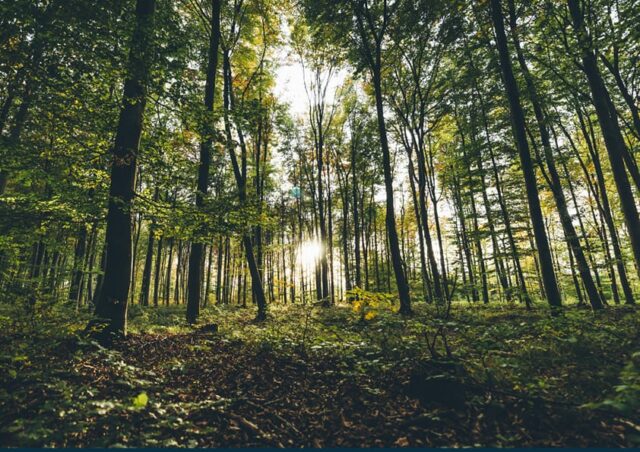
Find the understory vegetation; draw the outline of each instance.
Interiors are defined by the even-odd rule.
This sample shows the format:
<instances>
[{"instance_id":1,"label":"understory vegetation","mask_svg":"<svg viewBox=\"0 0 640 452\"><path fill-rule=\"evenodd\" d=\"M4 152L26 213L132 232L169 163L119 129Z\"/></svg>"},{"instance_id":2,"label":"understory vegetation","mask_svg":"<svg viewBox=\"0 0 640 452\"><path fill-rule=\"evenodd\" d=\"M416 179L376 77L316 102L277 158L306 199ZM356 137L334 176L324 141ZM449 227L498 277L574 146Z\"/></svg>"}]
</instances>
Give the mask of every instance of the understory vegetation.
<instances>
[{"instance_id":1,"label":"understory vegetation","mask_svg":"<svg viewBox=\"0 0 640 452\"><path fill-rule=\"evenodd\" d=\"M515 306L469 306L455 303L447 315L419 303L412 318L399 317L392 306L371 310L367 321L351 306L342 305L327 309L305 305L274 307L267 323L254 323L251 311L240 307L213 307L202 311L203 321L216 321L217 332L185 324L181 309L136 307L131 311L130 337L107 350L81 334L87 315L62 305L35 305L31 318L3 309L2 316L0 398L0 443L7 446L109 447L124 446L325 446L618 446L639 444L640 319L635 311L623 307L595 313L585 309L567 309L561 317L550 317L540 305L531 311Z\"/></svg>"}]
</instances>

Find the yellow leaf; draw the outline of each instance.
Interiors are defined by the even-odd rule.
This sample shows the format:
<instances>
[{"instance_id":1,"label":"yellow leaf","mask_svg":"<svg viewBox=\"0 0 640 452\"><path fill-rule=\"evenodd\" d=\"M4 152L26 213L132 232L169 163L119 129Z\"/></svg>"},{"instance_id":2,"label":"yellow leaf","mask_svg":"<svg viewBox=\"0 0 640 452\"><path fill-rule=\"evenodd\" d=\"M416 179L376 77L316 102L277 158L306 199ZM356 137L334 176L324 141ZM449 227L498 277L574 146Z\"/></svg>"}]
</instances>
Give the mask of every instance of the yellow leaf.
<instances>
[{"instance_id":1,"label":"yellow leaf","mask_svg":"<svg viewBox=\"0 0 640 452\"><path fill-rule=\"evenodd\" d=\"M147 392L142 392L134 398L132 403L135 408L139 408L139 409L143 408L147 405L148 401L148 397L146 393Z\"/></svg>"}]
</instances>

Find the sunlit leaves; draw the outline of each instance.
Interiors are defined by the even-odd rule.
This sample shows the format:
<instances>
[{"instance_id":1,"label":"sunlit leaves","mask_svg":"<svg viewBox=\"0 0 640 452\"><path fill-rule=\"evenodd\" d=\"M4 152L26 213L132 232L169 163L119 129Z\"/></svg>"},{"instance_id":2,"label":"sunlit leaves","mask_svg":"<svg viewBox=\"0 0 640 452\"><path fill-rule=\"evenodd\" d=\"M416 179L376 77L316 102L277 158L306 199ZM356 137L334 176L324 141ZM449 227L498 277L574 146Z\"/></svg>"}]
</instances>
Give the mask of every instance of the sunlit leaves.
<instances>
[{"instance_id":1,"label":"sunlit leaves","mask_svg":"<svg viewBox=\"0 0 640 452\"><path fill-rule=\"evenodd\" d=\"M132 406L137 409L141 409L146 407L149 400L149 398L146 392L142 392L132 399Z\"/></svg>"}]
</instances>

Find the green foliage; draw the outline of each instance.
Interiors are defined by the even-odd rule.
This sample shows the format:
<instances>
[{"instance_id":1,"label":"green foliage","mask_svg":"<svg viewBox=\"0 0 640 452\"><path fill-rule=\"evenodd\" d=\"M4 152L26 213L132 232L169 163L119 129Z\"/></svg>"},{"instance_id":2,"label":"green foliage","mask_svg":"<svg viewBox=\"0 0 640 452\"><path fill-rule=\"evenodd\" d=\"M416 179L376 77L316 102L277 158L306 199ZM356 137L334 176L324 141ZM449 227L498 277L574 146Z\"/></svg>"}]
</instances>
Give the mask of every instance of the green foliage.
<instances>
[{"instance_id":1,"label":"green foliage","mask_svg":"<svg viewBox=\"0 0 640 452\"><path fill-rule=\"evenodd\" d=\"M390 310L395 298L393 294L367 291L356 287L346 292L345 297L352 305L353 312L363 321L373 320L381 310Z\"/></svg>"},{"instance_id":2,"label":"green foliage","mask_svg":"<svg viewBox=\"0 0 640 452\"><path fill-rule=\"evenodd\" d=\"M146 407L149 400L149 399L146 392L142 392L133 398L132 404L134 408L141 409Z\"/></svg>"},{"instance_id":3,"label":"green foliage","mask_svg":"<svg viewBox=\"0 0 640 452\"><path fill-rule=\"evenodd\" d=\"M515 307L470 307L455 303L448 319L437 318L434 306L416 305L416 315L405 320L394 313L386 299L360 291L357 295L379 305L375 321L362 322L359 315L354 319L352 303L325 309L312 305L271 306L272 319L266 324L253 324L251 310L233 306L213 306L203 310L203 322L217 322L220 331L215 337L196 334L184 321L181 307L135 307L131 320L131 337L114 351L74 335L84 326L84 320L74 320L72 307L49 309L47 329L33 329L30 322L2 324L0 364L5 371L0 377L0 410L7 422L0 432L7 444L27 446L168 446L182 444L202 445L205 438L219 435L219 426L241 406L244 393L263 372L275 372L275 379L290 378L288 386L298 384L289 367L308 369L311 363L322 364L321 378L355 384L377 403L388 400L387 386L418 365L428 368L433 363L424 337L444 327L457 365L463 365L471 378L483 387L495 389L493 409L500 391L519 394L525 398L557 401L574 406L575 416L582 416L577 407L603 398L617 401L594 405L598 410L615 411L616 415L633 416L637 400L637 354L629 355L640 322L636 311L613 308L597 315L581 310L569 310L564 317L550 318L541 305L531 312ZM483 439L484 444L522 444L523 437L517 432L499 439ZM229 366L228 376L214 383L198 383L221 366ZM239 392L220 393L220 386L230 381ZM482 400L474 400L468 406L486 413ZM623 377L617 390L611 386L621 372ZM4 310L3 317L18 316L16 312ZM530 413L540 413L540 407L527 407ZM262 417L250 421L264 426ZM442 416L442 412L429 412L429 416ZM246 370L250 364L263 370ZM455 428L446 422L443 428ZM625 367L621 361L631 360Z\"/></svg>"},{"instance_id":4,"label":"green foliage","mask_svg":"<svg viewBox=\"0 0 640 452\"><path fill-rule=\"evenodd\" d=\"M599 408L612 409L621 414L635 418L640 410L640 352L634 352L631 356L629 361L622 370L619 377L620 383L615 386L615 394L611 397L606 399L601 402L592 403L585 405L589 408ZM640 436L635 436L634 441L636 444L640 443Z\"/></svg>"}]
</instances>

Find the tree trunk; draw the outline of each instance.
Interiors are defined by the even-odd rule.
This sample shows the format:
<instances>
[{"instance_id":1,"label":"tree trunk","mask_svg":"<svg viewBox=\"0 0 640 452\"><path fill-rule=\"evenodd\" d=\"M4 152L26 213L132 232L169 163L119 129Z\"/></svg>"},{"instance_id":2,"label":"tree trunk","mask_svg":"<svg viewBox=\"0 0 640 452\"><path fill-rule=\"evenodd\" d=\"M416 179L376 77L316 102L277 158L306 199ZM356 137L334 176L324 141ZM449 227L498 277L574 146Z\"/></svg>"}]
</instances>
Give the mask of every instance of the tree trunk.
<instances>
[{"instance_id":1,"label":"tree trunk","mask_svg":"<svg viewBox=\"0 0 640 452\"><path fill-rule=\"evenodd\" d=\"M532 104L543 147L544 158L546 162L550 177L548 181L556 204L565 237L576 261L579 273L584 285L588 299L593 309L600 309L604 307L591 274L590 269L568 210L566 199L561 184L560 178L556 168L547 125L548 120L544 115L536 87L527 66L525 58L520 46L519 40L515 31L516 27L516 16L514 0L509 0L510 20L514 43L520 68L524 76L529 97Z\"/></svg>"},{"instance_id":2,"label":"tree trunk","mask_svg":"<svg viewBox=\"0 0 640 452\"><path fill-rule=\"evenodd\" d=\"M153 263L153 255L155 242L154 227L152 223L148 232L149 236L148 239L144 266L140 292L139 303L144 306L149 306L149 296L151 280L151 274Z\"/></svg>"},{"instance_id":3,"label":"tree trunk","mask_svg":"<svg viewBox=\"0 0 640 452\"><path fill-rule=\"evenodd\" d=\"M246 201L246 176L242 174L237 159L231 134L231 127L228 113L232 98L232 79L231 68L228 53L224 52L224 111L225 129L227 137L227 148L231 159L233 172L238 190L239 199L243 205ZM253 244L250 235L245 233L242 240L244 246L247 263L252 280L252 292L255 298L258 309L256 321L262 321L266 320L266 301L260 271L253 250Z\"/></svg>"},{"instance_id":4,"label":"tree trunk","mask_svg":"<svg viewBox=\"0 0 640 452\"><path fill-rule=\"evenodd\" d=\"M195 205L197 210L201 210L208 192L209 172L214 129L211 113L214 106L215 85L218 62L218 51L220 40L220 22L221 0L212 0L211 28L206 76L204 103L206 113L202 131L200 150L200 162L198 170L198 180ZM196 322L199 314L203 275L203 245L201 238L197 237L192 243L189 259L188 284L188 293L186 317L188 323L192 324Z\"/></svg>"},{"instance_id":5,"label":"tree trunk","mask_svg":"<svg viewBox=\"0 0 640 452\"><path fill-rule=\"evenodd\" d=\"M84 271L83 266L86 246L87 232L86 226L83 224L81 227L74 253L73 268L71 284L69 296L69 300L75 303L77 307L79 307L80 299L80 289L82 282Z\"/></svg>"},{"instance_id":6,"label":"tree trunk","mask_svg":"<svg viewBox=\"0 0 640 452\"><path fill-rule=\"evenodd\" d=\"M584 27L584 17L578 0L568 0L568 4L571 15L576 36L581 47L582 57L582 69L587 78L596 112L607 151L614 179L618 192L636 265L636 270L640 276L640 220L631 186L626 172L624 158L629 152L622 136L617 119L617 114L612 108L612 102L599 70L596 57L590 43L591 39Z\"/></svg>"},{"instance_id":7,"label":"tree trunk","mask_svg":"<svg viewBox=\"0 0 640 452\"><path fill-rule=\"evenodd\" d=\"M496 41L504 84L510 107L512 127L518 150L524 176L528 205L540 262L543 282L547 299L554 312L561 307L561 298L555 274L548 240L545 230L542 212L538 195L537 183L526 136L524 114L520 102L520 95L514 75L508 51L500 0L491 0L491 13L496 35Z\"/></svg>"},{"instance_id":8,"label":"tree trunk","mask_svg":"<svg viewBox=\"0 0 640 452\"><path fill-rule=\"evenodd\" d=\"M351 167L352 185L351 189L352 195L352 206L354 229L354 256L355 260L354 264L355 268L355 287L362 289L361 263L360 242L361 238L360 227L358 193L357 176L357 160L356 162L357 151L356 147L353 143L351 146Z\"/></svg>"},{"instance_id":9,"label":"tree trunk","mask_svg":"<svg viewBox=\"0 0 640 452\"><path fill-rule=\"evenodd\" d=\"M137 0L136 9L136 23L131 42L128 75L124 85L123 104L116 133L111 170L111 179L106 234L106 262L104 278L95 313L98 318L105 320L105 333L113 333L117 335L126 335L127 319L127 308L131 271L131 203L134 193L134 185L136 170L136 157L138 152L143 123L144 110L146 102L146 85L149 69L149 50L153 28L153 16L155 8L155 0Z\"/></svg>"},{"instance_id":10,"label":"tree trunk","mask_svg":"<svg viewBox=\"0 0 640 452\"><path fill-rule=\"evenodd\" d=\"M158 240L154 276L153 304L157 308L159 301L159 292L161 281L161 268L162 258L163 240L163 236L161 235Z\"/></svg>"}]
</instances>

